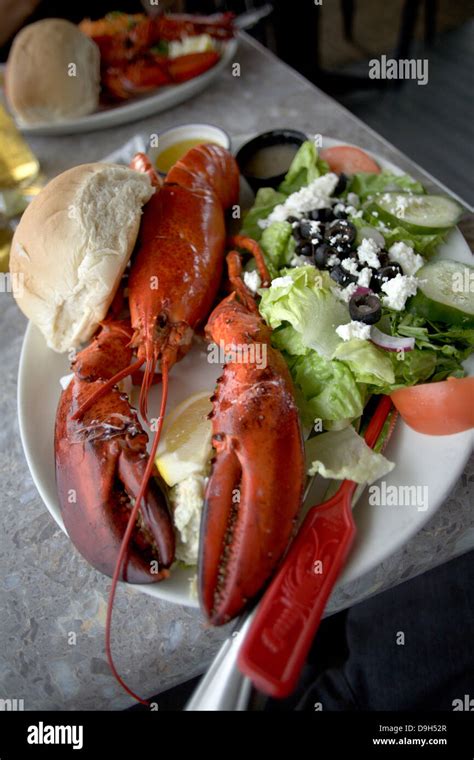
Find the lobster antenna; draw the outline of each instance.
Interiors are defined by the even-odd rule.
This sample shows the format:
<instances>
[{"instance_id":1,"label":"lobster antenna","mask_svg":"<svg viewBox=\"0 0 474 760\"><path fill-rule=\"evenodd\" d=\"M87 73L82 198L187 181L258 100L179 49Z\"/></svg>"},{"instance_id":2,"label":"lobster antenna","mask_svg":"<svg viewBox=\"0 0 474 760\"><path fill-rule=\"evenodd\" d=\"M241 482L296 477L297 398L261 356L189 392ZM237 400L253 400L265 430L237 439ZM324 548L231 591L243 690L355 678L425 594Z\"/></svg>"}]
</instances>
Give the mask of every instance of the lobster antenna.
<instances>
[{"instance_id":1,"label":"lobster antenna","mask_svg":"<svg viewBox=\"0 0 474 760\"><path fill-rule=\"evenodd\" d=\"M148 418L148 400L149 394L152 384L157 360L156 356L151 357L147 355L145 370L140 390L139 405L140 414L141 414L147 425L150 425Z\"/></svg>"},{"instance_id":2,"label":"lobster antenna","mask_svg":"<svg viewBox=\"0 0 474 760\"><path fill-rule=\"evenodd\" d=\"M168 395L168 367L166 363L162 363L162 394L159 418L148 461L134 506L131 511L125 532L122 541L116 563L109 595L107 610L105 636L105 647L107 659L111 670L117 681L129 695L145 706L149 706L149 702L139 696L127 685L118 672L114 663L111 647L111 633L113 606L120 573L141 502L144 497L153 468L155 457L161 434Z\"/></svg>"},{"instance_id":3,"label":"lobster antenna","mask_svg":"<svg viewBox=\"0 0 474 760\"><path fill-rule=\"evenodd\" d=\"M80 419L91 406L111 389L115 385L121 380L130 375L134 372L140 369L143 363L143 359L138 359L138 360L117 373L89 395L88 397L75 412L71 415L71 419L74 420Z\"/></svg>"}]
</instances>

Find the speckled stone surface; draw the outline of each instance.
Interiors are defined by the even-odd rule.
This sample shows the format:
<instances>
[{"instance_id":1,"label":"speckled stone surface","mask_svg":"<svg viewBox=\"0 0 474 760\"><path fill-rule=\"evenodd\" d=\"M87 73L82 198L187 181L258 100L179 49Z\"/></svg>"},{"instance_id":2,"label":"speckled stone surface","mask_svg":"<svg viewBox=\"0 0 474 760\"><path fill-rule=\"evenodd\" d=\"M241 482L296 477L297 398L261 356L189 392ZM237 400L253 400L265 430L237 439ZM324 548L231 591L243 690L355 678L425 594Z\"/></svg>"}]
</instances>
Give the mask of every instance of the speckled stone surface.
<instances>
[{"instance_id":1,"label":"speckled stone surface","mask_svg":"<svg viewBox=\"0 0 474 760\"><path fill-rule=\"evenodd\" d=\"M24 699L25 709L96 710L121 709L132 703L110 675L104 653L104 624L109 581L88 566L57 527L35 489L22 452L16 413L16 384L19 356L26 322L7 293L0 295L0 455L0 516L1 522L0 545L0 698ZM407 159L333 101L253 42L244 39L235 58L241 65L241 77L233 77L229 69L202 95L172 110L129 125L88 134L29 140L48 177L73 165L99 159L127 141L134 133L152 133L174 124L190 121L216 122L233 134L256 132L279 125L328 134L379 152L429 183L426 176ZM121 673L143 696L156 693L202 672L228 631L208 629L197 611L156 600L125 587L118 591L114 619L114 652ZM474 473L473 458L450 497L424 529L403 548L364 577L334 593L328 610L335 611L405 580L474 547L474 513L471 508ZM468 240L474 241L472 222L460 225Z\"/></svg>"}]
</instances>

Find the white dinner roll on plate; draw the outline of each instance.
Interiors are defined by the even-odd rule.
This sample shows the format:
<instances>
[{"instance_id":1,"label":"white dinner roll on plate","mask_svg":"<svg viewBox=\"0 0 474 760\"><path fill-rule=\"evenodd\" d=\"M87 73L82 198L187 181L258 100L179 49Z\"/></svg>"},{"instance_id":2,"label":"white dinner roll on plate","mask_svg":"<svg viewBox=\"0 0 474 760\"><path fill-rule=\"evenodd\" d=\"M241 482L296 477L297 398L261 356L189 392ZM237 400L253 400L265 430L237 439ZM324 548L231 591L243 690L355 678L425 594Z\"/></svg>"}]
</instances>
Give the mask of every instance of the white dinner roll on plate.
<instances>
[{"instance_id":1,"label":"white dinner roll on plate","mask_svg":"<svg viewBox=\"0 0 474 760\"><path fill-rule=\"evenodd\" d=\"M114 164L91 163L78 166L66 171L48 183L25 211L13 237L10 258L10 272L18 285L14 294L21 311L42 331L50 348L60 353L76 347L91 337L108 311L136 242L143 206L155 192L148 175Z\"/></svg>"},{"instance_id":2,"label":"white dinner roll on plate","mask_svg":"<svg viewBox=\"0 0 474 760\"><path fill-rule=\"evenodd\" d=\"M34 124L58 122L86 115L97 109L100 89L100 54L97 45L74 24L62 19L45 19L24 27L16 36L13 42L6 66L6 93L8 101L19 122L25 124Z\"/></svg>"}]
</instances>

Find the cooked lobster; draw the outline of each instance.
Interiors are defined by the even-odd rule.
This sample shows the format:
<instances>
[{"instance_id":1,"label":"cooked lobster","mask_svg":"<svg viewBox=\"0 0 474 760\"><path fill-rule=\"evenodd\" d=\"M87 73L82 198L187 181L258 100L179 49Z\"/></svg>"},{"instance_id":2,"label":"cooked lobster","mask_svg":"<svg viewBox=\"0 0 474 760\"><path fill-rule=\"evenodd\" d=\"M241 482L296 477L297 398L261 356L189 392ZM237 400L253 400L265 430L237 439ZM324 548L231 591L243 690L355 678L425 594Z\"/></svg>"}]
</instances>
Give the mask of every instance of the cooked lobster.
<instances>
[{"instance_id":1,"label":"cooked lobster","mask_svg":"<svg viewBox=\"0 0 474 760\"><path fill-rule=\"evenodd\" d=\"M167 84L179 83L195 77L215 65L221 56L216 49L191 53L173 58L167 57L166 50L168 42L205 33L216 39L224 40L233 36L233 13L220 13L209 16L198 16L183 14L160 15L154 18L141 14L112 13L99 20L84 19L80 25L81 30L97 44L100 50L103 94L115 100L123 100Z\"/></svg>"},{"instance_id":2,"label":"cooked lobster","mask_svg":"<svg viewBox=\"0 0 474 760\"><path fill-rule=\"evenodd\" d=\"M154 462L166 406L169 370L189 350L195 328L208 317L221 283L225 249L225 210L238 200L239 174L234 158L218 145L203 145L192 149L172 168L161 187L147 156L138 153L131 166L148 174L158 189L146 205L128 279L129 323L111 313L90 345L79 353L73 365L74 377L60 398L56 423L56 473L62 514L71 539L89 561L112 578L106 626L106 651L113 674L129 694L143 702L122 680L114 665L110 643L112 610L118 580L154 582L165 578L174 557L174 534L166 503L155 475ZM271 331L260 318L255 301L242 280L240 254L233 250L227 257L232 292L213 311L205 328L209 337L231 349L231 361L226 364L213 399L212 425L215 456L206 492L199 565L202 608L212 623L221 624L240 612L247 600L258 594L278 563L288 543L302 499L305 475L302 439L290 376L283 358L270 344ZM147 436L127 397L117 389L117 383L144 367L139 404L142 419L151 425L155 435L147 453ZM162 380L162 398L158 419L148 420L148 393L158 367ZM231 243L255 255L264 286L270 282L259 245L237 236ZM238 361L238 347L265 347L265 365L255 361Z\"/></svg>"},{"instance_id":3,"label":"cooked lobster","mask_svg":"<svg viewBox=\"0 0 474 760\"><path fill-rule=\"evenodd\" d=\"M199 569L199 586L201 605L211 623L218 625L225 623L240 612L248 601L260 591L282 557L292 534L295 519L302 503L305 481L305 466L303 440L290 372L281 354L270 345L271 330L260 316L254 299L241 278L241 261L239 253L234 250L227 255L230 279L234 291L213 310L206 327L207 336L218 345L222 345L228 359L213 396L212 427L215 456L205 495L205 507L201 527ZM254 241L238 236L230 242L254 254L264 287L270 282L261 251Z\"/></svg>"},{"instance_id":4,"label":"cooked lobster","mask_svg":"<svg viewBox=\"0 0 474 760\"><path fill-rule=\"evenodd\" d=\"M157 189L145 208L128 279L128 298L131 326L106 322L92 344L80 353L74 366L74 379L61 396L57 414L55 442L57 483L61 509L71 540L95 567L112 576L106 631L106 651L112 671L127 692L139 699L123 682L113 664L110 645L110 628L113 602L118 579L153 582L162 579L174 558L174 542L168 513L156 483L152 479L155 456L166 406L169 370L190 348L194 328L205 320L216 296L222 274L225 249L225 210L238 200L239 174L235 160L229 152L217 145L202 145L191 149L169 172L162 187L146 155L138 154L132 162L132 167L149 174ZM147 399L158 363L162 379L162 399L150 453L146 455L147 438L133 409L115 387L119 381L145 367L140 396L140 412L147 421Z\"/></svg>"}]
</instances>

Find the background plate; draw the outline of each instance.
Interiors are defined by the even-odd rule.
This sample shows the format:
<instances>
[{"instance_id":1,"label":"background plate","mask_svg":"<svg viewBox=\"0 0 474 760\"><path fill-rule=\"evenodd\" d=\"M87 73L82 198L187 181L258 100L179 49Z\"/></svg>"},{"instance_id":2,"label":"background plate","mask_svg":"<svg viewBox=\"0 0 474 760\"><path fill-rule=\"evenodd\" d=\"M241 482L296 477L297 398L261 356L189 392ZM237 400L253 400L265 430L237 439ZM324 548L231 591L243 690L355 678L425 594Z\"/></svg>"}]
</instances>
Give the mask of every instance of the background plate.
<instances>
[{"instance_id":1,"label":"background plate","mask_svg":"<svg viewBox=\"0 0 474 760\"><path fill-rule=\"evenodd\" d=\"M223 44L222 56L216 65L202 74L182 84L163 87L152 93L93 113L76 119L57 123L30 125L17 124L18 128L26 135L55 135L88 132L104 128L128 123L165 110L186 101L206 88L219 74L223 68L233 60L238 46L238 38L234 38Z\"/></svg>"}]
</instances>

